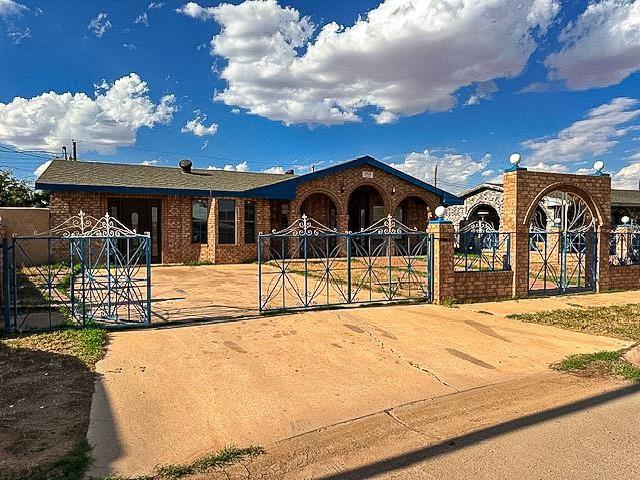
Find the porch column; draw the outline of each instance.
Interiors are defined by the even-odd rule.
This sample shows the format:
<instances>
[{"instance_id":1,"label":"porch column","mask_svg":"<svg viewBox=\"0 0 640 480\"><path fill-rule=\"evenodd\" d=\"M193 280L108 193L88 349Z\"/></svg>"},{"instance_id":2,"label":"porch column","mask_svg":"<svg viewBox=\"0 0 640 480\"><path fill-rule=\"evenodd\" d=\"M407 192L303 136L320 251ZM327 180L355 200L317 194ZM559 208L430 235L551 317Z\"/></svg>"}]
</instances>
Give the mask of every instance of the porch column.
<instances>
[{"instance_id":1,"label":"porch column","mask_svg":"<svg viewBox=\"0 0 640 480\"><path fill-rule=\"evenodd\" d=\"M453 300L455 295L454 258L454 227L452 222L440 219L429 222L427 230L432 236L433 246L432 253L433 276L432 281L433 289L432 296L434 304L441 304L448 300Z\"/></svg>"}]
</instances>

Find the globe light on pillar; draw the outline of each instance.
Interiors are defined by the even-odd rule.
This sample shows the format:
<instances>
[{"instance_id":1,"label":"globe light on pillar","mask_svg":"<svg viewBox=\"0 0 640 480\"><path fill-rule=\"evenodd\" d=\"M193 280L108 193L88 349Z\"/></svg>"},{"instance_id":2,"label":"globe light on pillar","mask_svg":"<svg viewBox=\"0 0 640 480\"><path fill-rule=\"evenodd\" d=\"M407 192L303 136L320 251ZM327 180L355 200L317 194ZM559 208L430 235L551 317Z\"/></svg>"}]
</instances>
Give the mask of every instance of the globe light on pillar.
<instances>
[{"instance_id":1,"label":"globe light on pillar","mask_svg":"<svg viewBox=\"0 0 640 480\"><path fill-rule=\"evenodd\" d=\"M509 163L512 165L505 171L514 171L520 169L519 165L521 162L522 158L520 154L518 153L512 153L509 157Z\"/></svg>"},{"instance_id":2,"label":"globe light on pillar","mask_svg":"<svg viewBox=\"0 0 640 480\"><path fill-rule=\"evenodd\" d=\"M436 223L451 223L446 221L444 217L445 217L446 210L444 206L441 205L437 207L436 208L434 212L437 218L432 222Z\"/></svg>"},{"instance_id":3,"label":"globe light on pillar","mask_svg":"<svg viewBox=\"0 0 640 480\"><path fill-rule=\"evenodd\" d=\"M622 224L625 226L629 225L630 221L630 217L625 215L621 219Z\"/></svg>"},{"instance_id":4,"label":"globe light on pillar","mask_svg":"<svg viewBox=\"0 0 640 480\"><path fill-rule=\"evenodd\" d=\"M602 170L603 170L605 165L603 161L599 160L593 164L593 167L596 171L596 175L602 175Z\"/></svg>"},{"instance_id":5,"label":"globe light on pillar","mask_svg":"<svg viewBox=\"0 0 640 480\"><path fill-rule=\"evenodd\" d=\"M561 218L555 218L554 221L554 226L559 227L561 223Z\"/></svg>"}]
</instances>

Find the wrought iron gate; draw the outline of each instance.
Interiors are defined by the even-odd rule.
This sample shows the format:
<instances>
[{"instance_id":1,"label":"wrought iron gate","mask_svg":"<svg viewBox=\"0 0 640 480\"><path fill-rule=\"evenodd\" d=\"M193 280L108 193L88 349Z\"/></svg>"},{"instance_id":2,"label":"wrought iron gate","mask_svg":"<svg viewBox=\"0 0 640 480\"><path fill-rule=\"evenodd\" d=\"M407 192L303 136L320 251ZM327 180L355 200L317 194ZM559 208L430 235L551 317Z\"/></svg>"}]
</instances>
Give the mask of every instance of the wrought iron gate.
<instances>
[{"instance_id":1,"label":"wrought iron gate","mask_svg":"<svg viewBox=\"0 0 640 480\"><path fill-rule=\"evenodd\" d=\"M130 230L108 214L97 220L81 212L47 233L3 239L3 277L4 321L5 331L20 331L66 325L84 326L91 323L114 324L148 324L150 320L150 236Z\"/></svg>"},{"instance_id":2,"label":"wrought iron gate","mask_svg":"<svg viewBox=\"0 0 640 480\"><path fill-rule=\"evenodd\" d=\"M565 192L552 192L543 200L532 218L529 235L529 293L557 294L584 291L595 291L597 282L597 257L598 235L595 228L595 217L583 200L573 194Z\"/></svg>"},{"instance_id":3,"label":"wrought iron gate","mask_svg":"<svg viewBox=\"0 0 640 480\"><path fill-rule=\"evenodd\" d=\"M258 244L259 292L259 312L303 309L355 304L402 301L431 301L432 283L432 244L430 235L407 227L389 215L362 231L339 233L304 215L285 230L259 235Z\"/></svg>"}]
</instances>

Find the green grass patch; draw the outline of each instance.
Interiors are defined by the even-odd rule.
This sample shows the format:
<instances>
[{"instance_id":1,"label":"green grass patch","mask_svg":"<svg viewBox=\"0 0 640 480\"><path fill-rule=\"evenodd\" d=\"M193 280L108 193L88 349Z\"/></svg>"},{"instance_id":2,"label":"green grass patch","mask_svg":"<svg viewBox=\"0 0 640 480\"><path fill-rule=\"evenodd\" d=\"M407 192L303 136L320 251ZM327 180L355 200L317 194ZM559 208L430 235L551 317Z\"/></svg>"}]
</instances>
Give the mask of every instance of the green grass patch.
<instances>
[{"instance_id":1,"label":"green grass patch","mask_svg":"<svg viewBox=\"0 0 640 480\"><path fill-rule=\"evenodd\" d=\"M578 354L567 357L559 363L552 366L555 370L565 371L582 374L590 376L603 376L610 375L619 377L636 382L640 382L640 368L626 361L621 352L613 351L603 351L589 354Z\"/></svg>"},{"instance_id":2,"label":"green grass patch","mask_svg":"<svg viewBox=\"0 0 640 480\"><path fill-rule=\"evenodd\" d=\"M612 305L611 306L576 308L520 314L511 314L506 317L520 320L524 322L554 326L570 330L634 341L640 341L640 304Z\"/></svg>"},{"instance_id":3,"label":"green grass patch","mask_svg":"<svg viewBox=\"0 0 640 480\"><path fill-rule=\"evenodd\" d=\"M262 447L252 446L244 448L240 448L233 446L229 446L217 452L208 454L188 464L169 464L156 467L155 471L152 475L135 477L111 476L104 477L100 480L178 480L186 477L205 474L215 470L224 468L246 459L256 457L265 453L265 451Z\"/></svg>"},{"instance_id":4,"label":"green grass patch","mask_svg":"<svg viewBox=\"0 0 640 480\"><path fill-rule=\"evenodd\" d=\"M10 347L45 351L76 356L92 370L98 360L104 356L108 340L108 333L103 329L95 327L69 328L51 331L24 334L0 340Z\"/></svg>"}]
</instances>

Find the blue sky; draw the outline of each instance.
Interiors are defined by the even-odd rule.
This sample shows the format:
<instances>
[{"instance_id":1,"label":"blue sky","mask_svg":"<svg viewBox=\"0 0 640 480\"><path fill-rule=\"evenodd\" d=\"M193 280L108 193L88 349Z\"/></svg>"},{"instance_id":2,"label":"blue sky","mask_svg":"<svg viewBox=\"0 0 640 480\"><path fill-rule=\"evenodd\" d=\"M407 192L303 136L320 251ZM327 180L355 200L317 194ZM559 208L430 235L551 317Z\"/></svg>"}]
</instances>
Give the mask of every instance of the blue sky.
<instances>
[{"instance_id":1,"label":"blue sky","mask_svg":"<svg viewBox=\"0 0 640 480\"><path fill-rule=\"evenodd\" d=\"M595 159L603 159L617 186L637 188L640 173L640 1L476 0L296 1L201 2L97 1L60 1L0 0L0 166L14 168L16 175L33 180L36 168L73 138L79 139L80 159L174 166L180 158L191 158L197 167L234 168L255 170L296 168L300 173L367 153L428 181L435 164L439 165L439 185L454 191L474 183L496 179L511 151L521 152L528 166L547 170L588 172Z\"/></svg>"}]
</instances>

